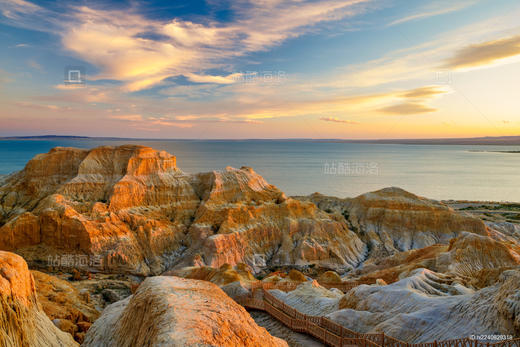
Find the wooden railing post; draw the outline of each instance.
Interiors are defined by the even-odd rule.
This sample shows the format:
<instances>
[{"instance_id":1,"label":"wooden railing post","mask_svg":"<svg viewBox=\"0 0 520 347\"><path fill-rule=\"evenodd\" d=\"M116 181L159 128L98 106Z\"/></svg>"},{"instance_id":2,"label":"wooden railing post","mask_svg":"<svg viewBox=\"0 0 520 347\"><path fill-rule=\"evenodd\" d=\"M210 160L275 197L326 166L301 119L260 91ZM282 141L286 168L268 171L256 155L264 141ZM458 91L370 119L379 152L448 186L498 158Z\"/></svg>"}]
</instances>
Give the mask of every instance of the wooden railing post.
<instances>
[{"instance_id":1,"label":"wooden railing post","mask_svg":"<svg viewBox=\"0 0 520 347\"><path fill-rule=\"evenodd\" d=\"M313 316L305 314L288 305L271 294L266 290L278 287L271 283L256 283L252 285L252 292L245 298L235 300L243 306L251 308L264 310L283 323L289 326L292 330L297 329L305 332L320 339L327 344L336 346L339 340L340 346L347 344L357 344L358 346L369 347L378 346L378 342L383 347L439 347L439 342L435 340L429 343L421 343L415 344L401 341L390 336L386 337L384 331L379 334L363 334L353 331L322 316ZM481 342L467 337L462 339L445 340L440 342L441 347L508 347L518 346L519 338L512 341L504 341L500 343ZM260 291L261 298L256 298L256 290ZM297 286L284 285L289 289Z\"/></svg>"}]
</instances>

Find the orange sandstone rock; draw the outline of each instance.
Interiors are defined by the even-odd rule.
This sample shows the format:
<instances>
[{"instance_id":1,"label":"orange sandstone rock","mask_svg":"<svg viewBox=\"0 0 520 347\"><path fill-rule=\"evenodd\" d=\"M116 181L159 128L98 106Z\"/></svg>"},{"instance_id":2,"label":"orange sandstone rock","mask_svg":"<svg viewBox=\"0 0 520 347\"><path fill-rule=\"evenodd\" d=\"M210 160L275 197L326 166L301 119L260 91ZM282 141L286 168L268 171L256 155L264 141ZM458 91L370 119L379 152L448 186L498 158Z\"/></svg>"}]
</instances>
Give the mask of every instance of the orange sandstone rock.
<instances>
[{"instance_id":1,"label":"orange sandstone rock","mask_svg":"<svg viewBox=\"0 0 520 347\"><path fill-rule=\"evenodd\" d=\"M287 346L287 342L271 336L264 328L259 327L245 310L231 299L215 284L205 281L190 280L169 276L148 277L140 286L134 295L107 307L100 318L91 326L86 335L83 346L145 346L162 345L177 346Z\"/></svg>"},{"instance_id":2,"label":"orange sandstone rock","mask_svg":"<svg viewBox=\"0 0 520 347\"><path fill-rule=\"evenodd\" d=\"M439 202L415 195L399 188L392 187L364 194L352 199L341 199L315 194L308 197L298 197L302 200L309 200L315 203L324 210L343 214L352 229L367 243L370 249L370 257L377 259L405 251L427 247L436 244L448 244L451 239L457 237L463 232L470 232L475 234L488 236L488 230L483 221L468 214L456 211Z\"/></svg>"},{"instance_id":3,"label":"orange sandstone rock","mask_svg":"<svg viewBox=\"0 0 520 347\"><path fill-rule=\"evenodd\" d=\"M94 305L85 300L86 296L81 293L68 282L51 275L46 274L42 272L33 270L31 273L35 281L37 293L40 305L45 313L51 320L55 321L60 329L71 334L71 336L75 336L75 332L85 332L91 324L98 318L100 313L95 309Z\"/></svg>"},{"instance_id":4,"label":"orange sandstone rock","mask_svg":"<svg viewBox=\"0 0 520 347\"><path fill-rule=\"evenodd\" d=\"M125 272L144 275L157 274L174 267L201 265L218 267L226 263L233 265L244 262L256 270L269 264L317 264L342 271L355 266L363 259L366 248L362 241L343 222L335 220L311 203L286 198L282 192L248 167L191 175L185 174L176 167L175 157L165 152L141 146L126 145L118 147L101 147L90 150L67 148L56 148L29 161L24 170L8 177L0 187L0 249L15 251L31 262L40 264L50 262L53 267L93 271Z\"/></svg>"},{"instance_id":5,"label":"orange sandstone rock","mask_svg":"<svg viewBox=\"0 0 520 347\"><path fill-rule=\"evenodd\" d=\"M0 251L0 346L78 346L70 335L59 330L42 311L37 299L34 280L28 269L26 262L19 256L8 252Z\"/></svg>"},{"instance_id":6,"label":"orange sandstone rock","mask_svg":"<svg viewBox=\"0 0 520 347\"><path fill-rule=\"evenodd\" d=\"M326 271L318 277L318 281L322 283L341 283L342 281L341 277L335 272L333 271Z\"/></svg>"},{"instance_id":7,"label":"orange sandstone rock","mask_svg":"<svg viewBox=\"0 0 520 347\"><path fill-rule=\"evenodd\" d=\"M214 283L219 286L223 286L235 282L248 283L257 281L248 268L245 267L245 264L239 264L234 268L227 263L219 268L214 268L206 266L200 267L189 267L178 269L170 274L177 276L190 279L203 280Z\"/></svg>"}]
</instances>

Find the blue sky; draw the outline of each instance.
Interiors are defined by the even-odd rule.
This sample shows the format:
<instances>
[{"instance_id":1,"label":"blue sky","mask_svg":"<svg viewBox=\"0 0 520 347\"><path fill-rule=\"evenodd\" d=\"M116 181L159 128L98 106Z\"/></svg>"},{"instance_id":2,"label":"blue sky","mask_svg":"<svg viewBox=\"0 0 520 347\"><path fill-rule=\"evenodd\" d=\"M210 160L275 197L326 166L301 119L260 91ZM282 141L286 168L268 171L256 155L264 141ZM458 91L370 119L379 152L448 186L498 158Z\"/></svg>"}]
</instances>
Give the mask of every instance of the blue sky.
<instances>
[{"instance_id":1,"label":"blue sky","mask_svg":"<svg viewBox=\"0 0 520 347\"><path fill-rule=\"evenodd\" d=\"M277 0L235 1L55 1L0 0L0 135L62 134L100 136L125 136L155 138L402 138L518 135L520 129L518 76L520 71L520 4L513 0L412 1L370 0L281 1ZM86 72L85 82L77 86L64 83L65 69L76 65Z\"/></svg>"}]
</instances>

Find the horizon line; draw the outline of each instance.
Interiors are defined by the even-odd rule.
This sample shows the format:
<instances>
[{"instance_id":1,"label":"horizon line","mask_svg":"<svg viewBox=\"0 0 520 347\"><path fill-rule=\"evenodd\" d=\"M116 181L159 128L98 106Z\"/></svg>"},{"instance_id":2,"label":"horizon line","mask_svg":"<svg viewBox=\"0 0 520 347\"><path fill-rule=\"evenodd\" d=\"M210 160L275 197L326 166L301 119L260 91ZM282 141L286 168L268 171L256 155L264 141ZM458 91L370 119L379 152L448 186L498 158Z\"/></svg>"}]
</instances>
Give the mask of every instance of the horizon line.
<instances>
[{"instance_id":1,"label":"horizon line","mask_svg":"<svg viewBox=\"0 0 520 347\"><path fill-rule=\"evenodd\" d=\"M340 138L313 138L301 137L273 138L159 138L106 136L67 135L45 134L47 135L27 135L5 136L0 136L0 140L19 139L21 140L26 139L64 138L87 139L123 140L130 140L169 141L327 141L350 142L393 142L397 141L401 142L426 141L465 141L488 140L486 141L514 140L520 144L520 135L494 136L459 137L405 138L364 138L360 139Z\"/></svg>"}]
</instances>

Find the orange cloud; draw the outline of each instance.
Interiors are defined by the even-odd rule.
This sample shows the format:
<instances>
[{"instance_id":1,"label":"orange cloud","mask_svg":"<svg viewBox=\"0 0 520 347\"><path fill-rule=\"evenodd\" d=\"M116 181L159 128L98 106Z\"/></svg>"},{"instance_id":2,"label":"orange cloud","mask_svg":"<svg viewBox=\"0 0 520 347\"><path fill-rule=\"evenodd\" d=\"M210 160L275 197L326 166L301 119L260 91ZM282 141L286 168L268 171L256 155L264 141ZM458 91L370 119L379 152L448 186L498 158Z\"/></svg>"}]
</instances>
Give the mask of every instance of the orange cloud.
<instances>
[{"instance_id":1,"label":"orange cloud","mask_svg":"<svg viewBox=\"0 0 520 347\"><path fill-rule=\"evenodd\" d=\"M166 117L151 117L145 118L139 114L130 114L126 115L112 115L108 118L129 122L131 127L143 129L147 129L147 131L153 131L153 129L157 129L164 126L169 127L185 128L189 128L193 127L193 124L181 121L172 120Z\"/></svg>"},{"instance_id":2,"label":"orange cloud","mask_svg":"<svg viewBox=\"0 0 520 347\"><path fill-rule=\"evenodd\" d=\"M410 103L407 102L399 104L390 106L379 109L380 112L393 115L410 115L415 114L428 113L437 111L437 109L429 107L425 105L417 103Z\"/></svg>"},{"instance_id":3,"label":"orange cloud","mask_svg":"<svg viewBox=\"0 0 520 347\"><path fill-rule=\"evenodd\" d=\"M455 53L455 55L445 61L444 67L456 69L476 67L492 64L502 59L520 55L520 35L486 42L469 46L462 49Z\"/></svg>"},{"instance_id":4,"label":"orange cloud","mask_svg":"<svg viewBox=\"0 0 520 347\"><path fill-rule=\"evenodd\" d=\"M344 120L334 117L321 117L320 120L324 121L340 123L348 124L352 124L352 125L356 124L360 124L359 122L348 120Z\"/></svg>"},{"instance_id":5,"label":"orange cloud","mask_svg":"<svg viewBox=\"0 0 520 347\"><path fill-rule=\"evenodd\" d=\"M102 72L94 79L115 79L125 83L123 91L138 91L156 85L169 77L183 75L194 82L203 83L230 84L234 82L235 74L224 76L211 76L199 73L201 71L221 67L227 59L274 46L289 38L296 37L318 23L337 20L357 14L353 6L370 0L330 0L317 3L310 1L284 2L274 1L234 4L238 20L223 25L215 23L201 24L175 19L169 22L148 19L138 14L126 11L93 9L85 6L73 8L73 20L66 21L61 35L64 48L99 68ZM161 37L161 39L152 39L142 33L150 33Z\"/></svg>"},{"instance_id":6,"label":"orange cloud","mask_svg":"<svg viewBox=\"0 0 520 347\"><path fill-rule=\"evenodd\" d=\"M402 96L400 97L407 98L430 98L447 92L444 88L437 86L426 86L424 87L417 88L415 89L409 90L400 95Z\"/></svg>"},{"instance_id":7,"label":"orange cloud","mask_svg":"<svg viewBox=\"0 0 520 347\"><path fill-rule=\"evenodd\" d=\"M143 117L141 115L137 114L133 114L131 115L116 115L110 116L110 118L115 119L129 121L142 121L143 119Z\"/></svg>"}]
</instances>

